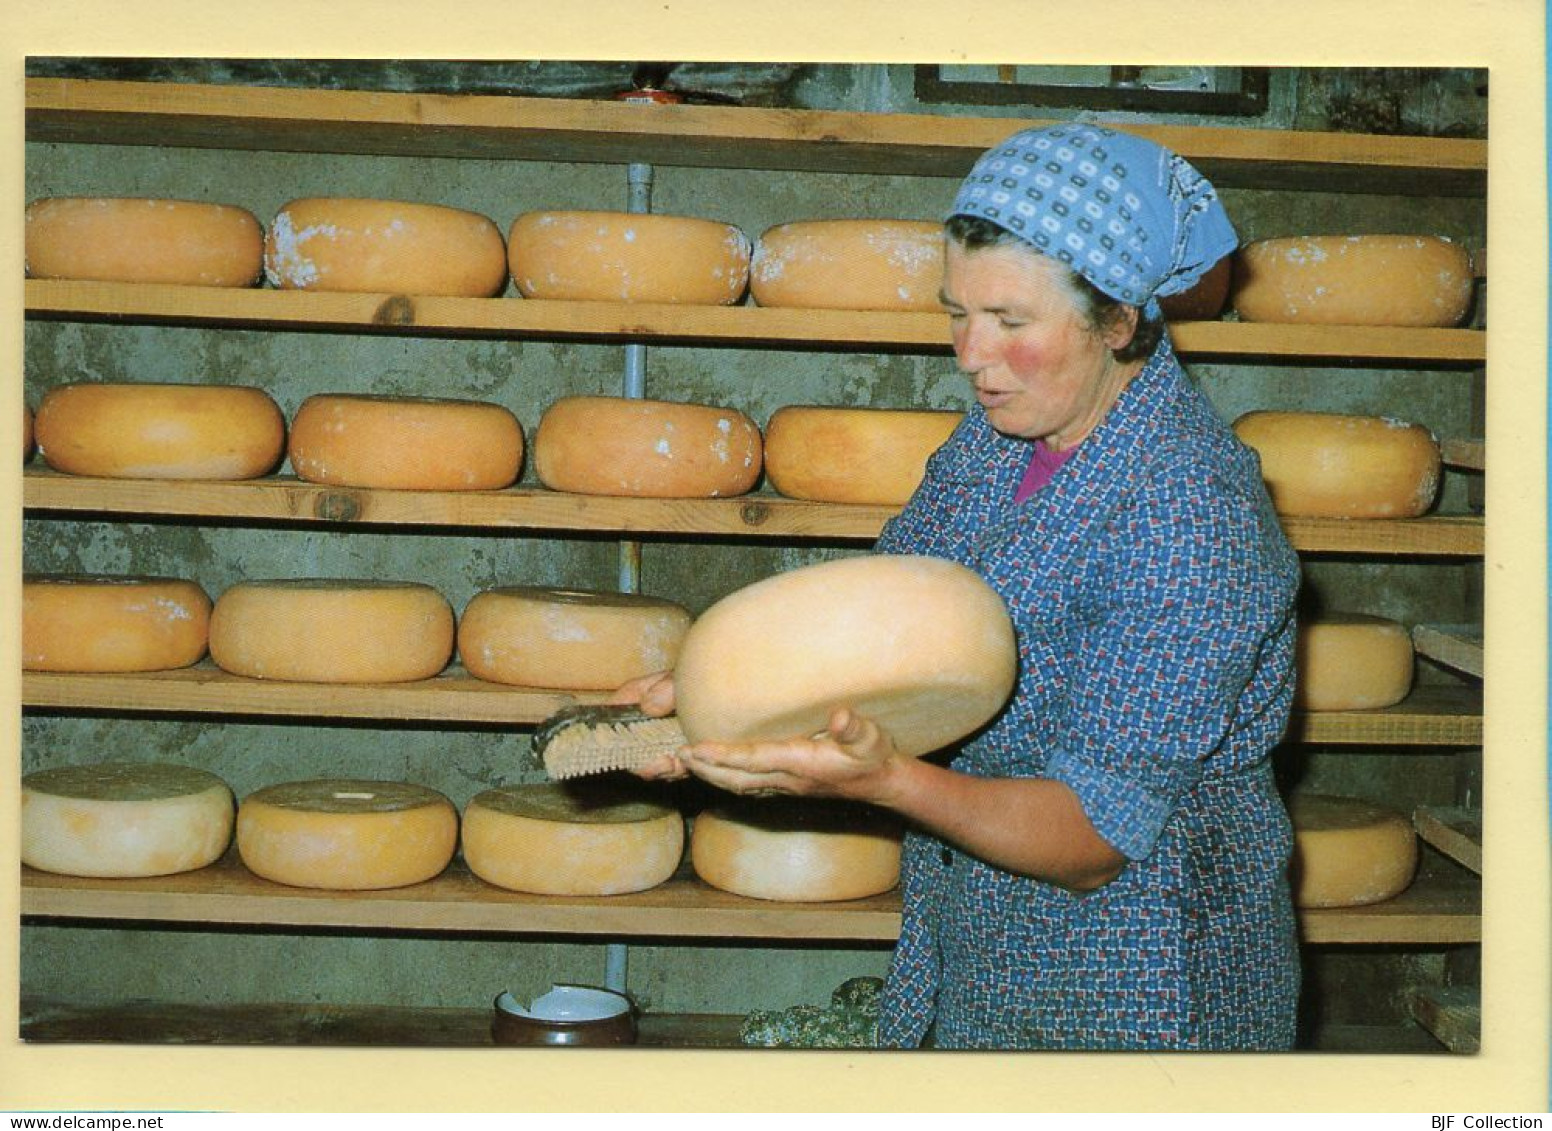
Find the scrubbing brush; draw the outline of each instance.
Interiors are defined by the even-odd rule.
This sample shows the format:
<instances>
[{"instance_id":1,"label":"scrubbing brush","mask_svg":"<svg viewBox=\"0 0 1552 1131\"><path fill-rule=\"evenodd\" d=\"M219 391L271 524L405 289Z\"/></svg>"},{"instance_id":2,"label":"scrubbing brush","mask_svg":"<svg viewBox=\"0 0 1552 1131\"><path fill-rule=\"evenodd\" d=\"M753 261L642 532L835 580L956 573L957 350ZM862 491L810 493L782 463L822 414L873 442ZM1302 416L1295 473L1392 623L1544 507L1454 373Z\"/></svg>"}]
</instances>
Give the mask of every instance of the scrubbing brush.
<instances>
[{"instance_id":1,"label":"scrubbing brush","mask_svg":"<svg viewBox=\"0 0 1552 1131\"><path fill-rule=\"evenodd\" d=\"M533 752L542 759L547 773L554 781L619 770L634 770L672 754L687 743L685 735L676 717L650 717L634 706L584 705L560 710L537 728L532 739Z\"/></svg>"}]
</instances>

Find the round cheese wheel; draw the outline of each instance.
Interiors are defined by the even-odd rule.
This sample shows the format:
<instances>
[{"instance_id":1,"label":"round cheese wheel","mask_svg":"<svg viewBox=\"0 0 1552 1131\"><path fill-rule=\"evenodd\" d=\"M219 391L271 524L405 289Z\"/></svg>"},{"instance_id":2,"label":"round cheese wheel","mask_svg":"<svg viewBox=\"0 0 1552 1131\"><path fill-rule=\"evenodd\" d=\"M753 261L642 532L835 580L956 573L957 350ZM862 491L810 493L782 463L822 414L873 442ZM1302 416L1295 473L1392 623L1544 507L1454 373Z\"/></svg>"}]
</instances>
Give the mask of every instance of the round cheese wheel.
<instances>
[{"instance_id":1,"label":"round cheese wheel","mask_svg":"<svg viewBox=\"0 0 1552 1131\"><path fill-rule=\"evenodd\" d=\"M861 310L940 312L945 243L942 225L934 222L864 219L793 222L776 226L763 233L755 246L750 271L750 292L760 306Z\"/></svg>"},{"instance_id":2,"label":"round cheese wheel","mask_svg":"<svg viewBox=\"0 0 1552 1131\"><path fill-rule=\"evenodd\" d=\"M118 878L156 876L195 870L216 861L228 847L233 829L233 793L215 774L189 767L167 764L116 762L62 767L30 773L22 778L21 818L22 862L35 869L68 875Z\"/></svg>"},{"instance_id":3,"label":"round cheese wheel","mask_svg":"<svg viewBox=\"0 0 1552 1131\"><path fill-rule=\"evenodd\" d=\"M926 461L948 438L962 418L961 412L801 406L784 406L772 414L765 431L765 472L770 485L780 494L796 499L867 505L900 505L908 500L924 477Z\"/></svg>"},{"instance_id":4,"label":"round cheese wheel","mask_svg":"<svg viewBox=\"0 0 1552 1131\"><path fill-rule=\"evenodd\" d=\"M1234 256L1230 255L1219 260L1194 284L1184 292L1161 297L1158 302L1167 321L1197 321L1218 319L1224 308L1231 288Z\"/></svg>"},{"instance_id":5,"label":"round cheese wheel","mask_svg":"<svg viewBox=\"0 0 1552 1131\"><path fill-rule=\"evenodd\" d=\"M1412 881L1418 861L1417 837L1405 814L1355 798L1294 793L1288 803L1295 834L1294 857L1290 872L1297 907L1324 908L1366 905L1390 899L1404 891Z\"/></svg>"},{"instance_id":6,"label":"round cheese wheel","mask_svg":"<svg viewBox=\"0 0 1552 1131\"><path fill-rule=\"evenodd\" d=\"M285 445L285 421L279 408L266 392L253 387L146 383L112 384L78 383L52 388L41 401L34 422L34 434L43 458L52 469L70 474L122 478L181 479L246 479L261 476L276 468Z\"/></svg>"},{"instance_id":7,"label":"round cheese wheel","mask_svg":"<svg viewBox=\"0 0 1552 1131\"><path fill-rule=\"evenodd\" d=\"M441 672L452 654L455 620L446 599L432 587L418 583L353 580L288 579L237 583L216 600L210 622L210 651L213 662L228 672L253 678L332 683L404 682L428 678Z\"/></svg>"},{"instance_id":8,"label":"round cheese wheel","mask_svg":"<svg viewBox=\"0 0 1552 1131\"><path fill-rule=\"evenodd\" d=\"M493 490L509 486L518 478L525 444L518 419L502 405L467 400L336 394L308 396L292 419L288 453L296 475L310 482L347 486L418 490Z\"/></svg>"},{"instance_id":9,"label":"round cheese wheel","mask_svg":"<svg viewBox=\"0 0 1552 1131\"><path fill-rule=\"evenodd\" d=\"M587 690L613 690L634 677L672 669L692 618L684 607L669 601L640 595L539 587L503 587L478 593L467 605L458 626L458 651L466 670L480 679L521 686Z\"/></svg>"},{"instance_id":10,"label":"round cheese wheel","mask_svg":"<svg viewBox=\"0 0 1552 1131\"><path fill-rule=\"evenodd\" d=\"M35 200L26 210L25 228L26 275L35 278L234 287L248 287L260 281L263 253L263 233L259 221L247 210L233 205L164 199L64 197Z\"/></svg>"},{"instance_id":11,"label":"round cheese wheel","mask_svg":"<svg viewBox=\"0 0 1552 1131\"><path fill-rule=\"evenodd\" d=\"M694 818L691 837L691 861L697 876L715 888L752 898L797 902L821 902L858 899L888 891L898 882L901 853L900 826L879 811L829 803L764 798L759 802L736 802L707 809Z\"/></svg>"},{"instance_id":12,"label":"round cheese wheel","mask_svg":"<svg viewBox=\"0 0 1552 1131\"><path fill-rule=\"evenodd\" d=\"M1411 689L1414 673L1414 647L1406 628L1398 622L1374 615L1332 613L1299 625L1296 648L1296 705L1306 710L1363 710L1391 706L1403 700Z\"/></svg>"},{"instance_id":13,"label":"round cheese wheel","mask_svg":"<svg viewBox=\"0 0 1552 1131\"><path fill-rule=\"evenodd\" d=\"M753 488L762 468L763 446L758 426L744 414L731 408L618 397L576 396L559 399L544 413L533 439L533 464L540 481L549 489L581 494L673 498L696 498L740 495Z\"/></svg>"},{"instance_id":14,"label":"round cheese wheel","mask_svg":"<svg viewBox=\"0 0 1552 1131\"><path fill-rule=\"evenodd\" d=\"M747 286L751 251L748 239L737 227L716 221L680 216L599 211L534 211L517 216L508 235L508 258L513 281L521 294L528 298L686 304L728 305L738 302Z\"/></svg>"},{"instance_id":15,"label":"round cheese wheel","mask_svg":"<svg viewBox=\"0 0 1552 1131\"><path fill-rule=\"evenodd\" d=\"M104 673L168 670L194 665L205 653L212 605L204 590L193 581L160 577L41 575L24 576L22 599L22 657L24 670L87 673Z\"/></svg>"},{"instance_id":16,"label":"round cheese wheel","mask_svg":"<svg viewBox=\"0 0 1552 1131\"><path fill-rule=\"evenodd\" d=\"M1003 600L973 570L945 560L918 556L873 554L821 563L765 578L718 601L691 626L675 669L677 713L688 740L738 742L812 735L824 729L834 708L847 705L876 720L908 756L937 750L979 728L1002 708L1012 688L1016 669L1014 633Z\"/></svg>"},{"instance_id":17,"label":"round cheese wheel","mask_svg":"<svg viewBox=\"0 0 1552 1131\"><path fill-rule=\"evenodd\" d=\"M504 289L506 273L505 249L499 229L489 218L474 212L435 204L337 197L294 199L277 212L265 241L264 270L271 285L284 289L472 297L491 297Z\"/></svg>"},{"instance_id":18,"label":"round cheese wheel","mask_svg":"<svg viewBox=\"0 0 1552 1131\"><path fill-rule=\"evenodd\" d=\"M244 866L262 878L297 887L337 890L372 890L407 886L433 878L449 865L457 843L458 821L456 809L445 796L426 787L402 782L349 779L323 779L276 784L259 790L241 801L236 822L236 841Z\"/></svg>"},{"instance_id":19,"label":"round cheese wheel","mask_svg":"<svg viewBox=\"0 0 1552 1131\"><path fill-rule=\"evenodd\" d=\"M1256 450L1274 507L1284 516L1365 519L1397 519L1417 517L1429 510L1438 492L1441 476L1441 449L1430 431L1420 425L1391 418L1329 413L1254 411L1237 418L1233 427L1241 441Z\"/></svg>"},{"instance_id":20,"label":"round cheese wheel","mask_svg":"<svg viewBox=\"0 0 1552 1131\"><path fill-rule=\"evenodd\" d=\"M1240 249L1234 272L1234 306L1243 321L1414 327L1450 327L1458 324L1469 310L1474 285L1468 249L1440 237L1401 235L1291 237L1253 241Z\"/></svg>"},{"instance_id":21,"label":"round cheese wheel","mask_svg":"<svg viewBox=\"0 0 1552 1131\"><path fill-rule=\"evenodd\" d=\"M461 831L463 856L471 871L485 881L506 889L543 895L598 896L643 891L667 880L679 866L684 846L684 821L675 809L599 789L583 790L552 784L510 786L476 794L464 811Z\"/></svg>"}]
</instances>

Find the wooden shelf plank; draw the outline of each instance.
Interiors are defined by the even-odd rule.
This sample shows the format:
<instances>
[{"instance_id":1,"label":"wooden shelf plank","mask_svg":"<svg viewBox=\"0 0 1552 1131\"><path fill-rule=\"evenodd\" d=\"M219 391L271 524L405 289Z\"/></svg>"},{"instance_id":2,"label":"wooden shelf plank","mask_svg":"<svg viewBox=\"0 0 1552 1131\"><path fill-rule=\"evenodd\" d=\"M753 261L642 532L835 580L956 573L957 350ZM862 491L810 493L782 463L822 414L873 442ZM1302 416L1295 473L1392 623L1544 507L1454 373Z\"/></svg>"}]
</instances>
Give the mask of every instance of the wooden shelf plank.
<instances>
[{"instance_id":1,"label":"wooden shelf plank","mask_svg":"<svg viewBox=\"0 0 1552 1131\"><path fill-rule=\"evenodd\" d=\"M1482 875L1482 861L1483 815L1481 809L1452 806L1420 806L1413 813L1413 825L1421 839L1477 875Z\"/></svg>"},{"instance_id":2,"label":"wooden shelf plank","mask_svg":"<svg viewBox=\"0 0 1552 1131\"><path fill-rule=\"evenodd\" d=\"M22 705L29 708L267 716L318 719L357 719L521 725L540 723L561 709L585 701L601 701L601 694L511 687L472 678L456 667L434 678L409 683L348 685L261 680L228 674L206 661L193 667L163 672L97 674L23 672Z\"/></svg>"},{"instance_id":3,"label":"wooden shelf plank","mask_svg":"<svg viewBox=\"0 0 1552 1131\"><path fill-rule=\"evenodd\" d=\"M949 327L945 314L924 313L543 300L292 291L42 279L25 282L25 306L28 317L259 329L374 333L765 346L807 350L886 349L950 353ZM1425 364L1473 365L1485 360L1485 332L1466 329L1404 329L1350 326L1306 326L1225 322L1184 322L1170 327L1179 353L1189 357L1233 356L1361 361L1412 361Z\"/></svg>"},{"instance_id":4,"label":"wooden shelf plank","mask_svg":"<svg viewBox=\"0 0 1552 1131\"><path fill-rule=\"evenodd\" d=\"M1441 458L1445 465L1467 470L1485 471L1485 439L1445 439L1441 444Z\"/></svg>"},{"instance_id":5,"label":"wooden shelf plank","mask_svg":"<svg viewBox=\"0 0 1552 1131\"><path fill-rule=\"evenodd\" d=\"M1359 711L1295 711L1289 730L1289 740L1314 744L1392 745L1415 746L1476 746L1482 743L1482 702L1480 688L1461 686L1420 686L1401 703L1389 708Z\"/></svg>"},{"instance_id":6,"label":"wooden shelf plank","mask_svg":"<svg viewBox=\"0 0 1552 1131\"><path fill-rule=\"evenodd\" d=\"M682 105L644 107L601 100L316 90L193 84L33 78L26 80L26 137L38 141L569 162L648 162L662 165L961 177L982 151L1018 130L1046 120ZM1182 154L1222 185L1466 194L1485 194L1487 145L1482 139L1452 139L1140 124L1128 127Z\"/></svg>"},{"instance_id":7,"label":"wooden shelf plank","mask_svg":"<svg viewBox=\"0 0 1552 1131\"><path fill-rule=\"evenodd\" d=\"M1420 625L1414 627L1412 632L1413 644L1419 654L1459 671L1479 678L1484 675L1484 651L1482 626L1473 624L1455 625Z\"/></svg>"},{"instance_id":8,"label":"wooden shelf plank","mask_svg":"<svg viewBox=\"0 0 1552 1131\"><path fill-rule=\"evenodd\" d=\"M53 875L23 867L20 912L27 917L67 919L344 928L359 930L481 932L634 938L816 940L857 943L893 943L901 927L898 892L838 903L791 903L748 899L711 888L684 869L669 882L645 892L609 897L549 897L508 892L483 883L456 860L439 878L412 887L368 892L328 892L286 887L252 876L231 853L217 864L195 872L151 879L105 880ZM1422 879L1396 899L1367 907L1300 912L1301 934L1309 944L1470 943L1480 939L1479 886Z\"/></svg>"},{"instance_id":9,"label":"wooden shelf plank","mask_svg":"<svg viewBox=\"0 0 1552 1131\"><path fill-rule=\"evenodd\" d=\"M1480 1052L1481 1011L1479 990L1465 987L1436 987L1418 992L1412 998L1411 1010L1413 1018L1451 1052L1465 1054Z\"/></svg>"},{"instance_id":10,"label":"wooden shelf plank","mask_svg":"<svg viewBox=\"0 0 1552 1131\"><path fill-rule=\"evenodd\" d=\"M873 540L898 508L803 502L765 492L728 499L640 499L571 495L539 489L467 492L397 491L321 486L282 476L240 482L106 479L63 475L31 468L24 475L23 502L28 513L68 512L133 516L164 516L281 523L331 523L574 531L790 539ZM1295 549L1310 552L1481 556L1485 522L1477 516L1431 516L1419 519L1376 521L1286 519L1283 525Z\"/></svg>"}]
</instances>

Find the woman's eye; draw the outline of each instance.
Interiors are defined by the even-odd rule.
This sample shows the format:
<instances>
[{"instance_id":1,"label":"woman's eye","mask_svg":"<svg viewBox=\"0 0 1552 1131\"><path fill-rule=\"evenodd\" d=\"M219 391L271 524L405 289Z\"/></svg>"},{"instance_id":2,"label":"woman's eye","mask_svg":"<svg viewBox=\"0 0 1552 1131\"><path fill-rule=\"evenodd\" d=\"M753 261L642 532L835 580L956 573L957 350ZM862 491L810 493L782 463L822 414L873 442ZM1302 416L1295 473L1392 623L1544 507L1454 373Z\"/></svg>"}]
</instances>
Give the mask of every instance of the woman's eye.
<instances>
[{"instance_id":1,"label":"woman's eye","mask_svg":"<svg viewBox=\"0 0 1552 1131\"><path fill-rule=\"evenodd\" d=\"M999 326L1006 330L1010 330L1017 329L1027 324L1024 320L1013 319L1004 317L999 317L998 322Z\"/></svg>"}]
</instances>

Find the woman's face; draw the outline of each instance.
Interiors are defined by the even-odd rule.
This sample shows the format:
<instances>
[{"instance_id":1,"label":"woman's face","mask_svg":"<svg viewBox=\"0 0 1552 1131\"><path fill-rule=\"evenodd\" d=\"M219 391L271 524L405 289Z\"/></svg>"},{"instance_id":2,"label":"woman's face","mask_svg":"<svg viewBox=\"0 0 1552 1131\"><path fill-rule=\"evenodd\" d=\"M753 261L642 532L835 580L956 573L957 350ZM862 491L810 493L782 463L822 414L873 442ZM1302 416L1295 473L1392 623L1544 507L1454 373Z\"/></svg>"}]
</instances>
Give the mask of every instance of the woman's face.
<instances>
[{"instance_id":1,"label":"woman's face","mask_svg":"<svg viewBox=\"0 0 1552 1131\"><path fill-rule=\"evenodd\" d=\"M948 242L942 300L949 313L955 354L992 426L1004 434L1045 441L1054 450L1070 449L1093 430L1143 363L1116 363L1111 350L1129 341L1136 314L1101 333L1088 324L1059 262L1017 245L996 245L969 251L952 239Z\"/></svg>"}]
</instances>

